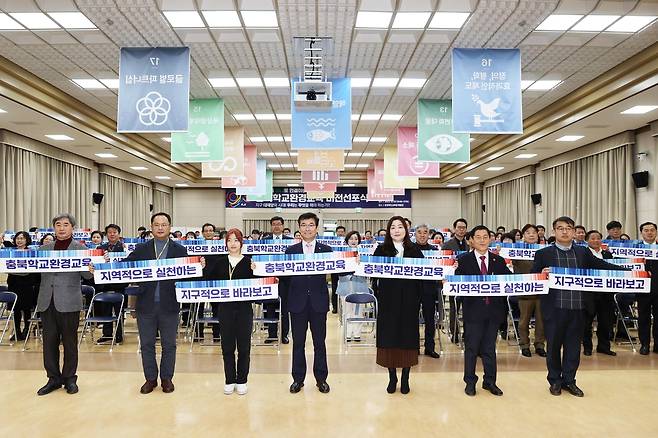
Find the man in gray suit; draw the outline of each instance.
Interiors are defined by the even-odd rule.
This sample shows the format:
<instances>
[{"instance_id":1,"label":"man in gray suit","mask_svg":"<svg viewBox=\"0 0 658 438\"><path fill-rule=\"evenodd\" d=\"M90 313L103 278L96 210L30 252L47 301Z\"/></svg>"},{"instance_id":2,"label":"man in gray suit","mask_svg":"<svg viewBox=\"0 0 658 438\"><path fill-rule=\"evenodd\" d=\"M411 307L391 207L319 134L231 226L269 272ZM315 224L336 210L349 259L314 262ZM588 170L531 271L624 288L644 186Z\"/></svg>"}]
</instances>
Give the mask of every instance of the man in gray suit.
<instances>
[{"instance_id":1,"label":"man in gray suit","mask_svg":"<svg viewBox=\"0 0 658 438\"><path fill-rule=\"evenodd\" d=\"M48 383L37 391L38 396L45 395L64 386L69 394L74 394L78 392L76 371L78 363L77 334L79 323L80 312L83 308L81 288L81 277L88 279L92 277L92 273L86 272L73 272L41 273L41 281L36 310L41 313L43 328L43 359L48 378ZM86 246L79 242L73 240L73 230L76 224L75 218L67 212L56 216L52 221L56 238L55 242L41 246L38 251L77 250L87 250ZM59 349L60 338L64 348L64 358L63 367L60 372L60 353Z\"/></svg>"}]
</instances>

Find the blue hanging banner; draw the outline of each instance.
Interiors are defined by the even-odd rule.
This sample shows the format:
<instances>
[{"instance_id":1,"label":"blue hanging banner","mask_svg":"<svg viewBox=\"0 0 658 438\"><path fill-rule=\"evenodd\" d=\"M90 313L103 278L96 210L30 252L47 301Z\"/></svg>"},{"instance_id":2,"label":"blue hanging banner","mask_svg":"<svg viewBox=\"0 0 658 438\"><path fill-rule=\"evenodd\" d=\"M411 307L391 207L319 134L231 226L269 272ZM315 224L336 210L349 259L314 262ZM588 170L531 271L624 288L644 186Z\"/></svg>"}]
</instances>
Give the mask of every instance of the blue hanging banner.
<instances>
[{"instance_id":1,"label":"blue hanging banner","mask_svg":"<svg viewBox=\"0 0 658 438\"><path fill-rule=\"evenodd\" d=\"M312 149L333 150L337 149L352 150L351 103L351 87L349 78L343 79L331 79L332 89L332 106L330 110L325 112L317 111L298 111L295 106L295 91L294 80L291 95L291 125L292 137L291 150Z\"/></svg>"},{"instance_id":2,"label":"blue hanging banner","mask_svg":"<svg viewBox=\"0 0 658 438\"><path fill-rule=\"evenodd\" d=\"M119 89L117 127L117 132L183 132L188 130L190 74L190 50L186 47L159 47L155 48L121 48L119 76L120 80Z\"/></svg>"},{"instance_id":3,"label":"blue hanging banner","mask_svg":"<svg viewBox=\"0 0 658 438\"><path fill-rule=\"evenodd\" d=\"M519 49L452 49L452 128L454 133L498 133L521 134L523 130L521 87L521 58Z\"/></svg>"}]
</instances>

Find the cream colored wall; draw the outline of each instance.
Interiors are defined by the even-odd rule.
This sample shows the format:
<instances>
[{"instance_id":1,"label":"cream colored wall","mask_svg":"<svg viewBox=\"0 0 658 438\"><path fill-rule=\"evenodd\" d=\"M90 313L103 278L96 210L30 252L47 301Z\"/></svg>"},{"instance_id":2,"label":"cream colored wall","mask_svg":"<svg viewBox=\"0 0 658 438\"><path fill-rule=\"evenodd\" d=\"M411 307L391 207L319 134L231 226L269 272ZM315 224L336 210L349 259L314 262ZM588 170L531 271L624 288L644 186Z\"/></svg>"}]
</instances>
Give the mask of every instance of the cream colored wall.
<instances>
[{"instance_id":1,"label":"cream colored wall","mask_svg":"<svg viewBox=\"0 0 658 438\"><path fill-rule=\"evenodd\" d=\"M194 188L178 189L174 189L173 200L173 216L172 220L175 229L182 228L186 228L196 229L201 227L204 223L209 222L218 227L225 227L225 190L217 188Z\"/></svg>"}]
</instances>

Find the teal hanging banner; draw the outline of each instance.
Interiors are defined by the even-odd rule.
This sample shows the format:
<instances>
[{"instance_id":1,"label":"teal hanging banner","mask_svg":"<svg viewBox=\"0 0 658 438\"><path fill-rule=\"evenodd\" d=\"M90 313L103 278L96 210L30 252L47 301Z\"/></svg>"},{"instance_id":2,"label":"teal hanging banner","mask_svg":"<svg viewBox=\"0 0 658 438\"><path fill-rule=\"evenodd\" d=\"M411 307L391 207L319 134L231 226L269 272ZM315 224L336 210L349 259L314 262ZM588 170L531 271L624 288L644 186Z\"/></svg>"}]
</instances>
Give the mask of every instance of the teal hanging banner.
<instances>
[{"instance_id":1,"label":"teal hanging banner","mask_svg":"<svg viewBox=\"0 0 658 438\"><path fill-rule=\"evenodd\" d=\"M224 104L223 99L197 99L189 102L189 127L187 132L173 132L171 138L171 162L188 163L218 161L223 160L224 156Z\"/></svg>"},{"instance_id":2,"label":"teal hanging banner","mask_svg":"<svg viewBox=\"0 0 658 438\"><path fill-rule=\"evenodd\" d=\"M418 123L418 161L450 163L468 163L470 159L470 139L468 134L457 134L452 131L452 102L448 100L419 99L417 115Z\"/></svg>"},{"instance_id":3,"label":"teal hanging banner","mask_svg":"<svg viewBox=\"0 0 658 438\"><path fill-rule=\"evenodd\" d=\"M255 195L247 194L247 201L258 202L267 202L265 201L272 202L273 186L273 171L268 169L266 172L265 191L263 195Z\"/></svg>"}]
</instances>

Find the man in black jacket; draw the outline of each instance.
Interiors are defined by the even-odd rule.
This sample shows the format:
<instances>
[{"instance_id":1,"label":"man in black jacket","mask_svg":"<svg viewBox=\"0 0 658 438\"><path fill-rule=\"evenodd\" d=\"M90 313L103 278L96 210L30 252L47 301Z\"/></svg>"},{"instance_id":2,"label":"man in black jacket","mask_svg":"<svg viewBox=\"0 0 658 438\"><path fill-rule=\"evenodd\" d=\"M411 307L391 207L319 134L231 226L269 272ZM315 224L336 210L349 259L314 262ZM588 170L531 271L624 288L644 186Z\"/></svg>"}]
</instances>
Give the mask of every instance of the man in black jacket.
<instances>
[{"instance_id":1,"label":"man in black jacket","mask_svg":"<svg viewBox=\"0 0 658 438\"><path fill-rule=\"evenodd\" d=\"M103 250L105 254L112 252L121 252L125 251L123 242L121 238L121 227L115 224L110 224L105 227L105 234L108 241L98 246L97 249ZM118 326L116 332L116 338L115 342L119 344L123 342L123 323L124 321L123 314L118 315L122 303L97 303L99 308L95 316L112 316L112 310L119 318ZM125 290L128 285L124 283L114 283L105 285L95 285L95 292L110 292L119 293L124 296L124 309L127 303L127 297L125 294ZM112 341L113 331L113 323L103 323L103 336L96 343L101 344L107 343Z\"/></svg>"},{"instance_id":2,"label":"man in black jacket","mask_svg":"<svg viewBox=\"0 0 658 438\"><path fill-rule=\"evenodd\" d=\"M651 337L652 333L654 342L653 352L658 354L658 260L645 260L645 269L650 272L652 277L651 286L651 292L648 294L638 294L637 298L638 304L638 332L641 345L640 354L648 356ZM655 244L657 231L656 224L651 222L644 222L640 227L640 233L645 244ZM651 320L653 314L653 330L651 330Z\"/></svg>"},{"instance_id":3,"label":"man in black jacket","mask_svg":"<svg viewBox=\"0 0 658 438\"><path fill-rule=\"evenodd\" d=\"M442 246L441 250L451 250L456 252L461 251L469 251L469 248L466 237L468 225L466 219L461 218L454 221L453 226L453 238L449 240ZM450 329L452 334L451 341L457 345L459 342L459 334L457 328L457 319L460 303L460 301L453 296L449 297L450 313L449 317Z\"/></svg>"},{"instance_id":4,"label":"man in black jacket","mask_svg":"<svg viewBox=\"0 0 658 438\"><path fill-rule=\"evenodd\" d=\"M440 354L435 351L436 315L436 303L439 298L440 294L441 285L440 281L422 281L422 286L421 301L425 332L424 337L424 355L434 358L439 358ZM428 243L430 234L428 225L422 224L415 228L415 238L417 247L422 250L437 250L436 247ZM441 305L443 300L438 300Z\"/></svg>"}]
</instances>

